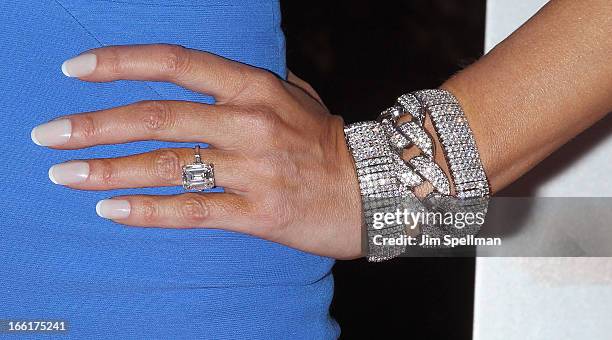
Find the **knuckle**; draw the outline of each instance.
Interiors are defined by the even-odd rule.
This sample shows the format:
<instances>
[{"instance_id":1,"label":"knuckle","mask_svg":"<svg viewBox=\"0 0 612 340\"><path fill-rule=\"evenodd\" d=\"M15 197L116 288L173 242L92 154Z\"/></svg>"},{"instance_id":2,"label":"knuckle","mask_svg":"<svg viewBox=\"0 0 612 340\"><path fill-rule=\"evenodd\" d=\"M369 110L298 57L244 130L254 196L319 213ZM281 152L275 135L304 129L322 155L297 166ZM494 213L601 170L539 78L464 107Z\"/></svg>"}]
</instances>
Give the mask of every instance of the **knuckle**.
<instances>
[{"instance_id":1,"label":"knuckle","mask_svg":"<svg viewBox=\"0 0 612 340\"><path fill-rule=\"evenodd\" d=\"M290 209L288 209L286 201L277 195L272 194L268 196L264 207L260 210L261 212L259 217L267 234L271 237L279 237L290 225L292 219Z\"/></svg>"},{"instance_id":2,"label":"knuckle","mask_svg":"<svg viewBox=\"0 0 612 340\"><path fill-rule=\"evenodd\" d=\"M287 180L288 176L299 175L293 171L294 165L293 161L288 157L286 156L286 152L282 150L273 150L273 151L258 155L259 156L257 160L259 164L253 171L263 180L266 180L267 184L270 188L278 188L287 185Z\"/></svg>"},{"instance_id":3,"label":"knuckle","mask_svg":"<svg viewBox=\"0 0 612 340\"><path fill-rule=\"evenodd\" d=\"M282 84L281 80L272 73L267 71L262 70L258 70L250 76L250 82L253 88L257 92L257 97L262 98L266 102L276 102L278 97L283 93Z\"/></svg>"},{"instance_id":4,"label":"knuckle","mask_svg":"<svg viewBox=\"0 0 612 340\"><path fill-rule=\"evenodd\" d=\"M84 115L79 120L78 133L82 139L86 141L97 136L98 134L98 130L96 122L94 118L90 115Z\"/></svg>"},{"instance_id":5,"label":"knuckle","mask_svg":"<svg viewBox=\"0 0 612 340\"><path fill-rule=\"evenodd\" d=\"M120 54L118 50L113 48L109 50L107 55L104 57L104 61L105 67L112 76L116 77L122 74L124 69L122 60Z\"/></svg>"},{"instance_id":6,"label":"knuckle","mask_svg":"<svg viewBox=\"0 0 612 340\"><path fill-rule=\"evenodd\" d=\"M171 128L174 121L174 112L170 103L163 101L144 101L139 103L139 108L143 113L141 120L143 126L150 132L155 132Z\"/></svg>"},{"instance_id":7,"label":"knuckle","mask_svg":"<svg viewBox=\"0 0 612 340\"><path fill-rule=\"evenodd\" d=\"M270 159L269 154L259 156L257 160L254 160L252 166L250 167L252 173L257 175L260 181L266 181L266 185L271 185L281 174L277 165L278 164L272 163L273 159Z\"/></svg>"},{"instance_id":8,"label":"knuckle","mask_svg":"<svg viewBox=\"0 0 612 340\"><path fill-rule=\"evenodd\" d=\"M99 179L102 185L106 187L113 187L116 183L117 180L116 171L112 164L111 160L102 159L97 162L97 172L99 176Z\"/></svg>"},{"instance_id":9,"label":"knuckle","mask_svg":"<svg viewBox=\"0 0 612 340\"><path fill-rule=\"evenodd\" d=\"M262 138L264 142L269 140L275 136L278 132L281 126L281 122L280 118L273 110L266 107L260 107L253 109L248 118L250 119L250 125L253 131L257 134L259 138Z\"/></svg>"},{"instance_id":10,"label":"knuckle","mask_svg":"<svg viewBox=\"0 0 612 340\"><path fill-rule=\"evenodd\" d=\"M280 79L272 73L268 71L262 70L257 70L252 76L251 80L257 85L264 87L262 88L275 89L281 85Z\"/></svg>"},{"instance_id":11,"label":"knuckle","mask_svg":"<svg viewBox=\"0 0 612 340\"><path fill-rule=\"evenodd\" d=\"M179 213L181 218L185 220L188 224L193 225L201 225L209 218L210 214L210 205L207 199L200 195L193 195L189 194L191 195L186 195L183 199L179 201Z\"/></svg>"},{"instance_id":12,"label":"knuckle","mask_svg":"<svg viewBox=\"0 0 612 340\"><path fill-rule=\"evenodd\" d=\"M165 182L170 181L176 180L181 172L180 156L176 151L169 149L163 149L156 152L156 154L152 158L154 163L151 168L153 171L153 176Z\"/></svg>"},{"instance_id":13,"label":"knuckle","mask_svg":"<svg viewBox=\"0 0 612 340\"><path fill-rule=\"evenodd\" d=\"M184 74L188 72L190 68L190 63L189 54L184 47L177 45L164 45L161 56L161 62L162 72L168 75L173 78L177 78Z\"/></svg>"},{"instance_id":14,"label":"knuckle","mask_svg":"<svg viewBox=\"0 0 612 340\"><path fill-rule=\"evenodd\" d=\"M141 202L140 207L142 218L145 223L149 224L157 222L159 218L159 210L157 205L151 200L145 200Z\"/></svg>"}]
</instances>

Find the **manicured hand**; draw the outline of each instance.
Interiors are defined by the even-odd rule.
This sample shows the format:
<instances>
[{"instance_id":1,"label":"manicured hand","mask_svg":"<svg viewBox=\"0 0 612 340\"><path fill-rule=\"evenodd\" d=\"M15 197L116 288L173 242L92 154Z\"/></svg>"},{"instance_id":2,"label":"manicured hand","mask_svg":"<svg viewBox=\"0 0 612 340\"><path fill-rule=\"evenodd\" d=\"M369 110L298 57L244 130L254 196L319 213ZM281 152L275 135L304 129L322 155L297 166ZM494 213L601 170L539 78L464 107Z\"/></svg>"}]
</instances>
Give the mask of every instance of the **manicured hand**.
<instances>
[{"instance_id":1,"label":"manicured hand","mask_svg":"<svg viewBox=\"0 0 612 340\"><path fill-rule=\"evenodd\" d=\"M37 144L55 149L77 149L100 145L149 140L180 142L207 143L211 147L201 150L202 161L214 164L216 185L225 188L225 193L188 193L170 196L135 195L117 197L97 203L98 215L129 226L174 228L217 228L246 233L316 254L338 258L354 258L361 255L361 212L359 191L352 158L345 143L342 118L330 114L310 86L291 74L287 83L269 72L203 52L170 45L108 46L89 51L64 63L62 69L66 75L90 82L106 82L118 80L134 80L171 82L188 89L214 96L215 105L182 101L146 101L106 110L70 115L36 127L32 132L32 138ZM194 150L189 148L170 148L119 158L76 160L53 166L49 172L51 180L58 184L84 190L101 190L182 185L182 165L194 163Z\"/></svg>"}]
</instances>

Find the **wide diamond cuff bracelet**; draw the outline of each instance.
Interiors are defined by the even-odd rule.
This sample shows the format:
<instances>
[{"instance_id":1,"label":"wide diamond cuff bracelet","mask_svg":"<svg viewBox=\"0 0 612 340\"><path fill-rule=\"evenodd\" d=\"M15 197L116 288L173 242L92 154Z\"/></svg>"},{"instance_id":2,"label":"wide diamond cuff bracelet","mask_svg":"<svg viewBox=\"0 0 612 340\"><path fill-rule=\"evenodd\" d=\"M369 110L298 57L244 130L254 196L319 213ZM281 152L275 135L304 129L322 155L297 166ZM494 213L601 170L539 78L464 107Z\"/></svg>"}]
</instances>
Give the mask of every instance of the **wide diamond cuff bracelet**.
<instances>
[{"instance_id":1,"label":"wide diamond cuff bracelet","mask_svg":"<svg viewBox=\"0 0 612 340\"><path fill-rule=\"evenodd\" d=\"M406 251L406 245L381 245L374 242L376 235L397 238L406 237L407 226L395 223L387 224L383 227L373 225L373 217L375 213L395 212L404 209L414 212L486 212L490 189L470 127L456 98L448 91L435 89L417 91L400 96L395 104L381 113L377 121L361 122L345 126L346 141L355 161L361 192L367 240L367 256L369 261L381 261L395 257ZM460 228L442 223L420 224L420 234L431 236L476 234L479 230L479 224ZM435 161L436 145L431 135L424 127L426 116L430 117L448 166L451 179ZM430 184L432 192L422 199L418 199L413 190L424 183ZM406 161L402 156L404 149L417 148L416 155ZM411 119L403 122L405 115Z\"/></svg>"},{"instance_id":2,"label":"wide diamond cuff bracelet","mask_svg":"<svg viewBox=\"0 0 612 340\"><path fill-rule=\"evenodd\" d=\"M489 185L472 132L462 109L457 100L450 92L443 90L423 90L414 92L414 96L420 101L425 109L430 115L441 144L452 175L457 198L468 198L485 197L489 195Z\"/></svg>"}]
</instances>

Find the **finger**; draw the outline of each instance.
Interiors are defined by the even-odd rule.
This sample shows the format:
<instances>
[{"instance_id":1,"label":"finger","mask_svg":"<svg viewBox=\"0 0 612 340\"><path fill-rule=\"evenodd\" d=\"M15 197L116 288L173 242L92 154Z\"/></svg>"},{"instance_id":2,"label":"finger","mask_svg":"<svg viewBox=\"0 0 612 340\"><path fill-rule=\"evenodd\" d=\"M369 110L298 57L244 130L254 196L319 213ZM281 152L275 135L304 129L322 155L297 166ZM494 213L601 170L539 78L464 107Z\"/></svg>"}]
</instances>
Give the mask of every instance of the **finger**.
<instances>
[{"instance_id":1,"label":"finger","mask_svg":"<svg viewBox=\"0 0 612 340\"><path fill-rule=\"evenodd\" d=\"M213 95L218 102L227 102L236 97L246 88L250 78L255 75L264 72L250 66L223 58L209 53L190 49L175 45L150 45L114 46L100 48L89 51L64 63L62 69L66 75L76 77L86 81L103 82L118 80L142 80L172 82L194 91Z\"/></svg>"},{"instance_id":2,"label":"finger","mask_svg":"<svg viewBox=\"0 0 612 340\"><path fill-rule=\"evenodd\" d=\"M71 161L52 166L49 171L49 177L54 183L84 190L108 190L115 189L172 186L182 185L182 166L194 163L195 158L193 149L185 148L174 148L170 149L162 149L151 152L124 157L114 158ZM200 154L203 162L212 163L214 167L215 181L216 185L231 190L245 190L246 173L242 173L246 167L240 159L223 151L208 149L201 149Z\"/></svg>"},{"instance_id":3,"label":"finger","mask_svg":"<svg viewBox=\"0 0 612 340\"><path fill-rule=\"evenodd\" d=\"M207 143L219 148L232 148L245 144L244 133L247 123L236 108L228 106L215 106L183 101L144 101L135 104L94 112L70 115L36 127L32 132L32 138L37 144L61 149L76 149L98 145L123 143L148 140L156 140L176 142L194 142Z\"/></svg>"},{"instance_id":4,"label":"finger","mask_svg":"<svg viewBox=\"0 0 612 340\"><path fill-rule=\"evenodd\" d=\"M180 195L164 196L138 195L117 197L109 200L101 200L96 207L97 214L102 217L111 219L119 223L127 225L145 227L182 228L217 228L246 233L254 233L251 216L252 210L251 205L244 196L228 193L188 193Z\"/></svg>"}]
</instances>

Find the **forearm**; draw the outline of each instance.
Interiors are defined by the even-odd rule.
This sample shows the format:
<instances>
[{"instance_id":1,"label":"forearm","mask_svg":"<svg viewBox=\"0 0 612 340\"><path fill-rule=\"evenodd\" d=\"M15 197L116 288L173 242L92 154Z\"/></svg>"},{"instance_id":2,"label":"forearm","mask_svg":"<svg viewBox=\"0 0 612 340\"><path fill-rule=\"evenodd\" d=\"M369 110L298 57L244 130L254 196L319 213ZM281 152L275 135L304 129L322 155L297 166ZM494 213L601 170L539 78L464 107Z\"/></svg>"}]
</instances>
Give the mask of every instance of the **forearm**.
<instances>
[{"instance_id":1,"label":"forearm","mask_svg":"<svg viewBox=\"0 0 612 340\"><path fill-rule=\"evenodd\" d=\"M606 0L575 1L567 0L554 0L510 37L481 59L444 83L442 87L454 93L462 104L475 136L482 160L494 193L518 178L559 147L612 111L612 65L609 60L612 53L612 21L609 15L612 11L612 3Z\"/></svg>"}]
</instances>

